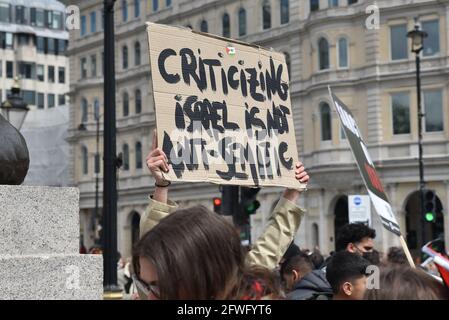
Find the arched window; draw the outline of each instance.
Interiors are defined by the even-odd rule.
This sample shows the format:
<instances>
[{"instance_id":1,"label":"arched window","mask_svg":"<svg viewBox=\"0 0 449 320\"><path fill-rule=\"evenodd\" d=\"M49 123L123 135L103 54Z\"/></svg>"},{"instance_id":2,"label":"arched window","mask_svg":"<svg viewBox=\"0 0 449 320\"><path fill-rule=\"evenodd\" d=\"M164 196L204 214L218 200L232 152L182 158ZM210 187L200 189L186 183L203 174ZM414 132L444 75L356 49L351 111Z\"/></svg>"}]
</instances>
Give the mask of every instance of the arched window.
<instances>
[{"instance_id":1,"label":"arched window","mask_svg":"<svg viewBox=\"0 0 449 320\"><path fill-rule=\"evenodd\" d=\"M228 13L225 13L222 18L222 35L229 38L230 36L230 18Z\"/></svg>"},{"instance_id":2,"label":"arched window","mask_svg":"<svg viewBox=\"0 0 449 320\"><path fill-rule=\"evenodd\" d=\"M318 247L319 247L319 228L317 223L313 223L312 226L312 242L313 248Z\"/></svg>"},{"instance_id":3,"label":"arched window","mask_svg":"<svg viewBox=\"0 0 449 320\"><path fill-rule=\"evenodd\" d=\"M318 42L319 62L319 66L320 70L330 69L329 68L330 65L329 60L329 45L328 41L324 38L320 38Z\"/></svg>"},{"instance_id":4,"label":"arched window","mask_svg":"<svg viewBox=\"0 0 449 320\"><path fill-rule=\"evenodd\" d=\"M88 102L86 98L82 98L81 103L81 112L82 110L81 121L82 123L86 123L88 120Z\"/></svg>"},{"instance_id":5,"label":"arched window","mask_svg":"<svg viewBox=\"0 0 449 320\"><path fill-rule=\"evenodd\" d=\"M127 69L128 67L128 50L127 46L123 46L122 49L122 67L123 69Z\"/></svg>"},{"instance_id":6,"label":"arched window","mask_svg":"<svg viewBox=\"0 0 449 320\"><path fill-rule=\"evenodd\" d=\"M281 0L280 3L280 14L281 24L285 24L289 22L289 0Z\"/></svg>"},{"instance_id":7,"label":"arched window","mask_svg":"<svg viewBox=\"0 0 449 320\"><path fill-rule=\"evenodd\" d=\"M331 115L331 111L328 103L324 102L320 104L320 109L321 129L321 140L323 141L327 141L332 140L332 132Z\"/></svg>"},{"instance_id":8,"label":"arched window","mask_svg":"<svg viewBox=\"0 0 449 320\"><path fill-rule=\"evenodd\" d=\"M141 169L142 167L142 144L139 142L137 142L135 147L136 153L135 152L136 160L135 158L136 164L136 169Z\"/></svg>"},{"instance_id":9,"label":"arched window","mask_svg":"<svg viewBox=\"0 0 449 320\"><path fill-rule=\"evenodd\" d=\"M242 36L246 35L247 31L246 15L246 11L244 8L240 8L238 13L239 31L239 36Z\"/></svg>"},{"instance_id":10,"label":"arched window","mask_svg":"<svg viewBox=\"0 0 449 320\"><path fill-rule=\"evenodd\" d=\"M134 50L135 64L137 66L141 64L141 53L140 42L136 42L134 46Z\"/></svg>"},{"instance_id":11,"label":"arched window","mask_svg":"<svg viewBox=\"0 0 449 320\"><path fill-rule=\"evenodd\" d=\"M136 18L140 16L140 0L134 0L134 14L135 18Z\"/></svg>"},{"instance_id":12,"label":"arched window","mask_svg":"<svg viewBox=\"0 0 449 320\"><path fill-rule=\"evenodd\" d=\"M128 11L127 2L126 0L122 0L122 18L123 22L126 22L128 18Z\"/></svg>"},{"instance_id":13,"label":"arched window","mask_svg":"<svg viewBox=\"0 0 449 320\"><path fill-rule=\"evenodd\" d=\"M153 8L153 12L159 11L158 10L159 4L159 0L153 0L152 6Z\"/></svg>"},{"instance_id":14,"label":"arched window","mask_svg":"<svg viewBox=\"0 0 449 320\"><path fill-rule=\"evenodd\" d=\"M262 6L262 11L263 25L263 29L267 29L271 28L271 6L269 0L265 0Z\"/></svg>"},{"instance_id":15,"label":"arched window","mask_svg":"<svg viewBox=\"0 0 449 320\"><path fill-rule=\"evenodd\" d=\"M142 110L142 99L141 92L138 88L135 92L135 112L136 114L140 114Z\"/></svg>"},{"instance_id":16,"label":"arched window","mask_svg":"<svg viewBox=\"0 0 449 320\"><path fill-rule=\"evenodd\" d=\"M291 61L289 53L285 52L284 52L286 64L287 66L287 70L289 75L289 79L291 79Z\"/></svg>"},{"instance_id":17,"label":"arched window","mask_svg":"<svg viewBox=\"0 0 449 320\"><path fill-rule=\"evenodd\" d=\"M98 99L95 99L94 102L94 106L93 104L94 109L93 111L95 119L95 120L99 119L100 115L100 104Z\"/></svg>"},{"instance_id":18,"label":"arched window","mask_svg":"<svg viewBox=\"0 0 449 320\"><path fill-rule=\"evenodd\" d=\"M129 148L128 144L124 144L123 147L123 170L127 171L130 168L129 163Z\"/></svg>"},{"instance_id":19,"label":"arched window","mask_svg":"<svg viewBox=\"0 0 449 320\"><path fill-rule=\"evenodd\" d=\"M339 66L340 68L344 68L348 67L348 46L347 39L345 38L340 38L338 41L338 60Z\"/></svg>"},{"instance_id":20,"label":"arched window","mask_svg":"<svg viewBox=\"0 0 449 320\"><path fill-rule=\"evenodd\" d=\"M82 158L82 171L84 175L87 175L88 173L88 150L86 146L82 146L81 150Z\"/></svg>"},{"instance_id":21,"label":"arched window","mask_svg":"<svg viewBox=\"0 0 449 320\"><path fill-rule=\"evenodd\" d=\"M127 92L124 92L123 95L123 102L122 100L123 108L123 116L125 117L129 115L129 96Z\"/></svg>"},{"instance_id":22,"label":"arched window","mask_svg":"<svg viewBox=\"0 0 449 320\"><path fill-rule=\"evenodd\" d=\"M203 32L208 32L208 24L206 20L202 20L200 24L200 31Z\"/></svg>"}]
</instances>

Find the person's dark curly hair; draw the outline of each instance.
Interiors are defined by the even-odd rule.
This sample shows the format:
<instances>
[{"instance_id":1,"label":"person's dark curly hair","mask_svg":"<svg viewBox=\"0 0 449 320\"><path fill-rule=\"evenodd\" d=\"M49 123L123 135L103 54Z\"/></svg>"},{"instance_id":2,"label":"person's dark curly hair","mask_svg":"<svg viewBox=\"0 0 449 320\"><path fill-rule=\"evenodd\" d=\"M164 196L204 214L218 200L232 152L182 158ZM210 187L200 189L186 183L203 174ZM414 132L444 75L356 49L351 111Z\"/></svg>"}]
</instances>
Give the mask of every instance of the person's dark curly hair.
<instances>
[{"instance_id":1,"label":"person's dark curly hair","mask_svg":"<svg viewBox=\"0 0 449 320\"><path fill-rule=\"evenodd\" d=\"M343 226L338 232L336 243L336 252L346 250L347 245L350 243L359 243L362 239L366 237L374 239L376 236L375 230L369 227L362 223L351 223Z\"/></svg>"}]
</instances>

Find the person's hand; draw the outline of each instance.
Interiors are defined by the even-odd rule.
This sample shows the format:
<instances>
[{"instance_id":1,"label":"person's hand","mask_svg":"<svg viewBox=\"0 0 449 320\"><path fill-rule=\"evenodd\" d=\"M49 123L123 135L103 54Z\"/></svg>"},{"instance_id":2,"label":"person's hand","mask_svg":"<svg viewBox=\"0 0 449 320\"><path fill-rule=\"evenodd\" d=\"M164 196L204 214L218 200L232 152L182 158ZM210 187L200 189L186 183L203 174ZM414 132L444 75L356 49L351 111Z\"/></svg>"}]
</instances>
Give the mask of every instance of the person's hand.
<instances>
[{"instance_id":1,"label":"person's hand","mask_svg":"<svg viewBox=\"0 0 449 320\"><path fill-rule=\"evenodd\" d=\"M157 135L156 128L153 133L153 143L151 152L147 155L146 162L147 166L155 180L157 185L163 185L168 184L163 175L163 172L168 172L169 170L168 159L165 153L158 147Z\"/></svg>"},{"instance_id":2,"label":"person's hand","mask_svg":"<svg viewBox=\"0 0 449 320\"><path fill-rule=\"evenodd\" d=\"M301 183L306 184L308 183L310 178L303 165L301 162L297 162L295 166L295 178ZM299 197L300 194L303 190L300 191L296 189L292 189L286 188L283 194L283 197L293 202L296 202Z\"/></svg>"}]
</instances>

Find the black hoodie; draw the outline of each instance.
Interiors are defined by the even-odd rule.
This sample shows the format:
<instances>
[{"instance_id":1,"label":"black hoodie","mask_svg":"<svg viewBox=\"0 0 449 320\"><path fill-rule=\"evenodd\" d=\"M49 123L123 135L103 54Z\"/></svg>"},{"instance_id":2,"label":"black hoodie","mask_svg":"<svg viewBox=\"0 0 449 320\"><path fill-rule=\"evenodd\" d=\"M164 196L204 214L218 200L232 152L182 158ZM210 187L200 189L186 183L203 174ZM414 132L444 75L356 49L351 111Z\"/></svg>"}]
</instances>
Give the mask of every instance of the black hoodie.
<instances>
[{"instance_id":1,"label":"black hoodie","mask_svg":"<svg viewBox=\"0 0 449 320\"><path fill-rule=\"evenodd\" d=\"M294 288L291 292L287 294L287 299L292 300L328 300L332 299L333 293L331 287L326 278L326 274L323 270L319 269L320 270L315 270L309 273L297 283Z\"/></svg>"}]
</instances>

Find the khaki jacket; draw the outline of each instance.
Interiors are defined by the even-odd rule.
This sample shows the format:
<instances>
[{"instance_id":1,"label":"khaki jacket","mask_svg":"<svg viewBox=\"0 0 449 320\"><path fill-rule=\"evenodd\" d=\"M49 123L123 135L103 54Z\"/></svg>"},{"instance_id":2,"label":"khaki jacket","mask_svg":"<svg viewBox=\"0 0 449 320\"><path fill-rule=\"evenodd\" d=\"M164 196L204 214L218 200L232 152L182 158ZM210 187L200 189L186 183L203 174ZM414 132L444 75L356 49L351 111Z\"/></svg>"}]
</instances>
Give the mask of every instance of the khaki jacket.
<instances>
[{"instance_id":1,"label":"khaki jacket","mask_svg":"<svg viewBox=\"0 0 449 320\"><path fill-rule=\"evenodd\" d=\"M271 270L277 267L282 257L292 241L300 225L302 218L305 214L305 210L301 209L294 203L284 198L281 198L275 208L269 219L264 231L254 244L248 254L246 260L249 265L255 265L264 267ZM158 224L161 219L178 209L177 204L169 200L167 204L159 202L149 198L149 204L145 212L140 221L140 235L142 236Z\"/></svg>"}]
</instances>

